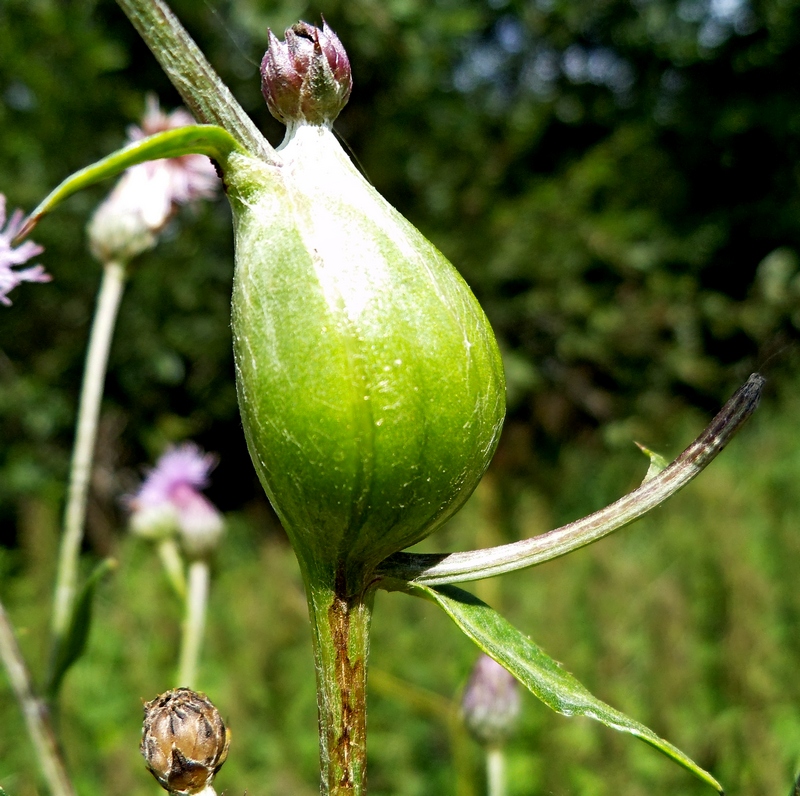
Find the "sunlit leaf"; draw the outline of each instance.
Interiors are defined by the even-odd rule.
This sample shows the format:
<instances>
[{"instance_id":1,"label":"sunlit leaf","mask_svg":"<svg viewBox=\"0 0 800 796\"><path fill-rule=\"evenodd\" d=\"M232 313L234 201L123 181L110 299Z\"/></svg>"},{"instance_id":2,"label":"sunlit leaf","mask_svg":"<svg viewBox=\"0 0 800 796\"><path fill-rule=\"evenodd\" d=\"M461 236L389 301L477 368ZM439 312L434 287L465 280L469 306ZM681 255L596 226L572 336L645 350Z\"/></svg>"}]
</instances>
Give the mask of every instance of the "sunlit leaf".
<instances>
[{"instance_id":1,"label":"sunlit leaf","mask_svg":"<svg viewBox=\"0 0 800 796\"><path fill-rule=\"evenodd\" d=\"M566 716L583 716L594 719L616 730L630 733L651 745L722 794L723 788L713 777L677 748L657 735L651 730L596 698L572 675L490 607L469 593L452 586L431 587L413 586L413 593L426 597L440 606L467 636L473 640L479 648L509 670L536 696L550 708Z\"/></svg>"}]
</instances>

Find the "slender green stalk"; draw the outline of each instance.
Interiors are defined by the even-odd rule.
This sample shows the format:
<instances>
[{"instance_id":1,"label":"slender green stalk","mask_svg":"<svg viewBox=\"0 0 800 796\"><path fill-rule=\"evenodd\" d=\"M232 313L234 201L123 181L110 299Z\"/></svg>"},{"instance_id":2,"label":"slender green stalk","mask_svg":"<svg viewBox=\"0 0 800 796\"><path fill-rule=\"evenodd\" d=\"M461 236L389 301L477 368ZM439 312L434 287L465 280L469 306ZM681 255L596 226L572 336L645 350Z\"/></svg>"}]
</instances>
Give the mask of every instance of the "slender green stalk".
<instances>
[{"instance_id":1,"label":"slender green stalk","mask_svg":"<svg viewBox=\"0 0 800 796\"><path fill-rule=\"evenodd\" d=\"M487 794L487 796L506 796L506 775L505 756L502 747L498 746L491 746L486 749Z\"/></svg>"},{"instance_id":2,"label":"slender green stalk","mask_svg":"<svg viewBox=\"0 0 800 796\"><path fill-rule=\"evenodd\" d=\"M34 694L29 673L9 619L1 602L0 604L0 656L6 669L11 686L22 711L37 760L52 796L75 796L75 792L66 770L51 723L47 706Z\"/></svg>"},{"instance_id":3,"label":"slender green stalk","mask_svg":"<svg viewBox=\"0 0 800 796\"><path fill-rule=\"evenodd\" d=\"M210 578L210 571L208 563L205 559L196 559L189 564L188 583L186 594L186 610L184 619L178 677L178 686L195 689L200 652L204 630Z\"/></svg>"},{"instance_id":4,"label":"slender green stalk","mask_svg":"<svg viewBox=\"0 0 800 796\"><path fill-rule=\"evenodd\" d=\"M168 538L160 541L157 546L157 551L171 586L180 599L185 600L187 595L187 590L186 577L184 571L184 564L177 541L173 538Z\"/></svg>"},{"instance_id":5,"label":"slender green stalk","mask_svg":"<svg viewBox=\"0 0 800 796\"><path fill-rule=\"evenodd\" d=\"M188 33L166 4L160 0L117 0L118 4L142 37L193 114L200 122L221 125L238 140L248 151L271 162L275 160L274 151L236 100Z\"/></svg>"},{"instance_id":6,"label":"slender green stalk","mask_svg":"<svg viewBox=\"0 0 800 796\"><path fill-rule=\"evenodd\" d=\"M306 580L311 618L317 682L321 776L320 789L321 796L365 796L367 792L366 779L366 688L370 622L374 591L352 594L341 577L332 582Z\"/></svg>"},{"instance_id":7,"label":"slender green stalk","mask_svg":"<svg viewBox=\"0 0 800 796\"><path fill-rule=\"evenodd\" d=\"M79 406L76 435L71 466L68 496L59 555L51 630L51 665L57 656L57 651L65 639L75 603L80 549L83 537L88 493L95 447L100 408L107 367L109 351L125 281L125 266L117 262L105 263L87 354Z\"/></svg>"}]
</instances>

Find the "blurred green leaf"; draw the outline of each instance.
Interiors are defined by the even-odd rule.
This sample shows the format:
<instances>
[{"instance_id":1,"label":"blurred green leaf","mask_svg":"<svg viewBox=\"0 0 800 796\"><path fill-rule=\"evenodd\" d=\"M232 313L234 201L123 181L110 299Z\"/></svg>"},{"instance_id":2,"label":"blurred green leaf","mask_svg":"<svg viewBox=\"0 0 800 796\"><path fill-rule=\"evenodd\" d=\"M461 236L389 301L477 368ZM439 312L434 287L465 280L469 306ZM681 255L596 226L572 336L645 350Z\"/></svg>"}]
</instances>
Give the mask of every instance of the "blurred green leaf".
<instances>
[{"instance_id":1,"label":"blurred green leaf","mask_svg":"<svg viewBox=\"0 0 800 796\"><path fill-rule=\"evenodd\" d=\"M97 565L86 581L76 601L72 618L65 637L57 641L52 667L43 691L51 702L57 695L67 671L81 656L85 650L90 630L94 596L98 585L104 577L118 566L116 560L109 558Z\"/></svg>"},{"instance_id":2,"label":"blurred green leaf","mask_svg":"<svg viewBox=\"0 0 800 796\"><path fill-rule=\"evenodd\" d=\"M450 586L434 588L414 586L414 593L432 600L444 610L462 631L484 652L505 667L538 698L553 710L566 716L579 715L594 719L616 730L632 734L655 748L722 794L723 788L713 777L673 745L659 737L651 730L597 699L575 678L490 607L466 591Z\"/></svg>"}]
</instances>

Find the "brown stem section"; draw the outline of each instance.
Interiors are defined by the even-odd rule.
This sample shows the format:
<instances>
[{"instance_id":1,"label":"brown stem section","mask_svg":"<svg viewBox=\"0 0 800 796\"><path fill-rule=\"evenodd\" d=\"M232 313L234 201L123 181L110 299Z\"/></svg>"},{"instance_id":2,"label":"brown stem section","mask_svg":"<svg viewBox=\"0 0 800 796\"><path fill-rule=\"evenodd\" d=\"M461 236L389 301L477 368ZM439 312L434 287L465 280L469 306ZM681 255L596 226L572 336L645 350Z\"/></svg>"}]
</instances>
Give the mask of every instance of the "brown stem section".
<instances>
[{"instance_id":1,"label":"brown stem section","mask_svg":"<svg viewBox=\"0 0 800 796\"><path fill-rule=\"evenodd\" d=\"M353 594L343 574L339 574L328 584L309 581L308 592L313 634L317 681L321 768L321 795L326 796L366 796L366 687L369 634L373 594L360 589Z\"/></svg>"}]
</instances>

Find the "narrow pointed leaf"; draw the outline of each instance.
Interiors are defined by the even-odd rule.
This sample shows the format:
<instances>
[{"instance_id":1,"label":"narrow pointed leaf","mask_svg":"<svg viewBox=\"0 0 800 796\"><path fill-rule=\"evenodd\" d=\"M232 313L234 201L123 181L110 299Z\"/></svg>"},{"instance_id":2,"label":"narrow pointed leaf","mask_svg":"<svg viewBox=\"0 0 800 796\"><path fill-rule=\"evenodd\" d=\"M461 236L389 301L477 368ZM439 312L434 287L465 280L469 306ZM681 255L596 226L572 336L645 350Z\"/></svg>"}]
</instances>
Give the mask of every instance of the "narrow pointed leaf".
<instances>
[{"instance_id":1,"label":"narrow pointed leaf","mask_svg":"<svg viewBox=\"0 0 800 796\"><path fill-rule=\"evenodd\" d=\"M28 235L43 215L60 203L80 190L117 175L131 167L150 160L179 157L190 154L202 154L214 159L223 165L231 153L245 151L229 133L220 127L209 125L192 125L159 133L135 142L82 169L68 177L45 198L27 219L15 241L19 241Z\"/></svg>"},{"instance_id":2,"label":"narrow pointed leaf","mask_svg":"<svg viewBox=\"0 0 800 796\"><path fill-rule=\"evenodd\" d=\"M506 668L539 699L552 709L566 716L579 715L594 719L616 730L632 734L654 747L700 779L723 794L722 786L708 773L677 748L646 727L594 697L580 682L489 606L467 592L452 586L431 587L413 586L410 592L431 600L440 606L466 635L474 641L479 648Z\"/></svg>"},{"instance_id":3,"label":"narrow pointed leaf","mask_svg":"<svg viewBox=\"0 0 800 796\"><path fill-rule=\"evenodd\" d=\"M85 583L76 601L73 614L67 632L54 652L53 662L44 691L49 699L53 700L57 695L64 677L69 669L81 656L85 650L91 624L93 602L97 586L106 575L116 568L117 562L113 559L107 559L98 564Z\"/></svg>"},{"instance_id":4,"label":"narrow pointed leaf","mask_svg":"<svg viewBox=\"0 0 800 796\"><path fill-rule=\"evenodd\" d=\"M635 443L644 454L649 457L650 463L648 469L642 482L643 485L658 475L669 466L669 462L666 458L659 454L638 443Z\"/></svg>"}]
</instances>

